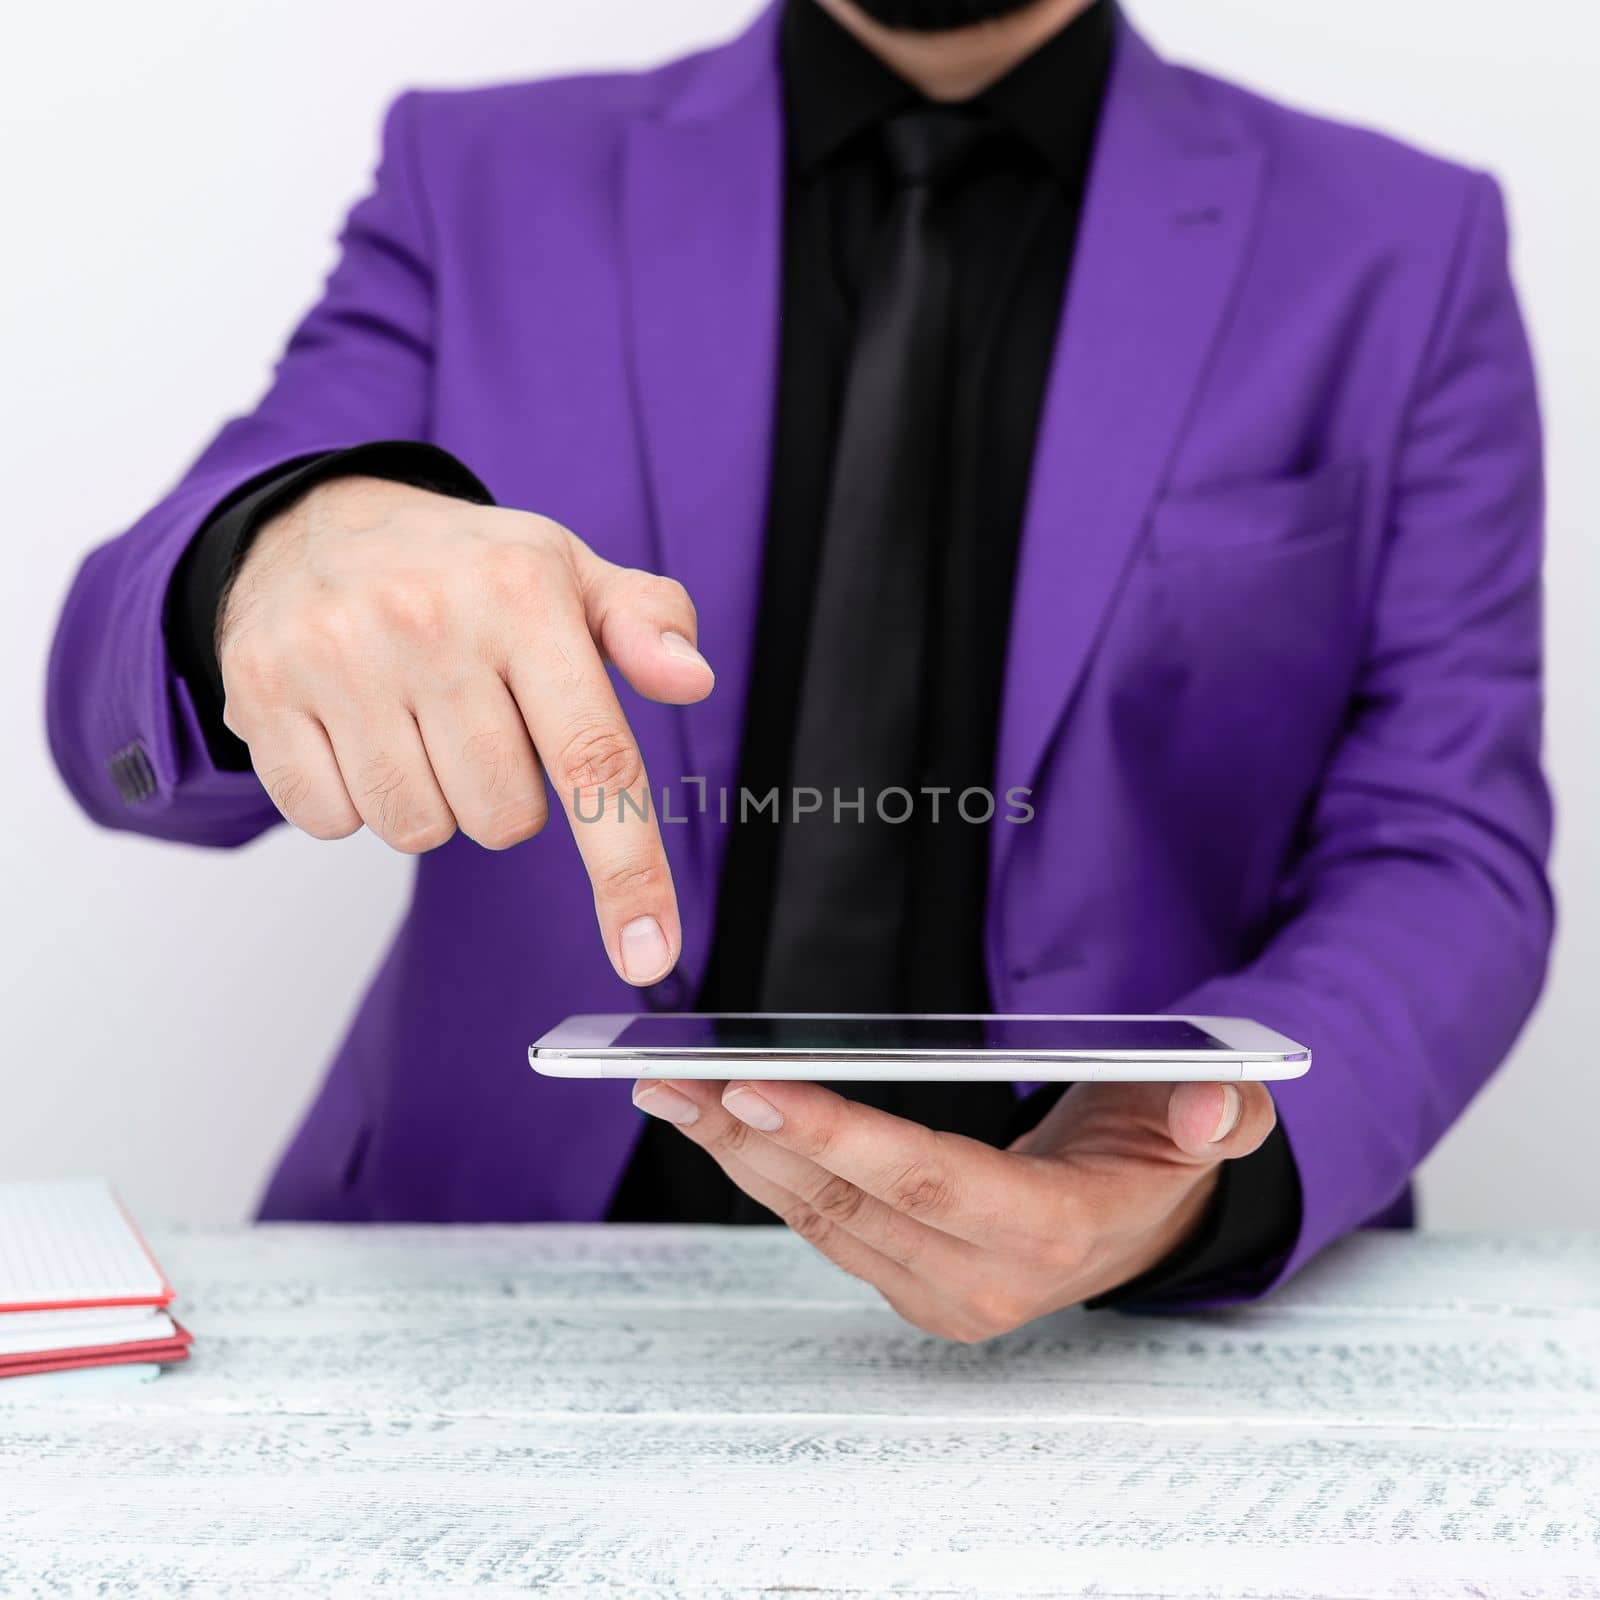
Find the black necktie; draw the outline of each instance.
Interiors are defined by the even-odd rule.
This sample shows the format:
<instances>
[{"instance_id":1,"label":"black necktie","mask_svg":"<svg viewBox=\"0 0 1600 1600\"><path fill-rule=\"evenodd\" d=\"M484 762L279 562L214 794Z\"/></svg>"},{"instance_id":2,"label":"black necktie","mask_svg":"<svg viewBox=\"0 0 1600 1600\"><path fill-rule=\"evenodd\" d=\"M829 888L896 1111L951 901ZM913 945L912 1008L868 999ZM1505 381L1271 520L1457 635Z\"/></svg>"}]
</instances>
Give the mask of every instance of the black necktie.
<instances>
[{"instance_id":1,"label":"black necktie","mask_svg":"<svg viewBox=\"0 0 1600 1600\"><path fill-rule=\"evenodd\" d=\"M958 113L923 109L893 118L883 129L895 188L863 287L840 421L787 790L783 795L774 900L760 1003L769 1010L894 1010L900 1005L901 961L916 810L929 802L918 793L932 569L940 540L946 426L952 409L948 380L954 277L951 247L941 220L941 195L991 133L987 125Z\"/></svg>"}]
</instances>

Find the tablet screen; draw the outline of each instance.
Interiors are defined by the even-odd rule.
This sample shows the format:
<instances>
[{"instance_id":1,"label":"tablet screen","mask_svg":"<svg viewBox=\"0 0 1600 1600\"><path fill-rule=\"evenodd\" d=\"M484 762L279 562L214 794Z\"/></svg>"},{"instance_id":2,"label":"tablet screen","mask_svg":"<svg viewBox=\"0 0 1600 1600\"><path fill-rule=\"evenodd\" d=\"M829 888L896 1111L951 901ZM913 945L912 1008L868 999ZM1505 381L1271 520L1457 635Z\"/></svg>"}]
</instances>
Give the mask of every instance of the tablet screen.
<instances>
[{"instance_id":1,"label":"tablet screen","mask_svg":"<svg viewBox=\"0 0 1600 1600\"><path fill-rule=\"evenodd\" d=\"M662 1014L632 1019L609 1048L616 1051L714 1052L718 1051L803 1052L1001 1053L1022 1055L1069 1051L1099 1052L1136 1051L1195 1053L1226 1050L1224 1043L1180 1018L1072 1019L803 1016L749 1017L679 1014Z\"/></svg>"}]
</instances>

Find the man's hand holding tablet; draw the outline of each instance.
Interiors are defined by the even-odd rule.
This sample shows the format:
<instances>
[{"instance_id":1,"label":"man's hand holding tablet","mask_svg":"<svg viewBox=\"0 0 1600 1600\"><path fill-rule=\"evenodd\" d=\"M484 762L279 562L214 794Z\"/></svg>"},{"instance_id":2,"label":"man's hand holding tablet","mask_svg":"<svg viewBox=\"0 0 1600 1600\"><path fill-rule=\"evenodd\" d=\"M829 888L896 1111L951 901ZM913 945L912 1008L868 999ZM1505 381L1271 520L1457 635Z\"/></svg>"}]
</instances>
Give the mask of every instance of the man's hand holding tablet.
<instances>
[{"instance_id":1,"label":"man's hand holding tablet","mask_svg":"<svg viewBox=\"0 0 1600 1600\"><path fill-rule=\"evenodd\" d=\"M1217 1188L1222 1163L1257 1151L1274 1126L1277 1112L1264 1080L1301 1076L1311 1065L1307 1047L1243 1018L1166 1016L880 1016L678 1014L570 1017L529 1050L535 1068L555 1075L637 1077L633 1102L708 1151L735 1184L846 1271L873 1284L900 1315L930 1333L976 1342L1125 1284L1167 1258L1193 1234ZM897 1079L1071 1080L1077 1085L1005 1151L858 1103L809 1080Z\"/></svg>"},{"instance_id":2,"label":"man's hand holding tablet","mask_svg":"<svg viewBox=\"0 0 1600 1600\"><path fill-rule=\"evenodd\" d=\"M1066 1094L1036 1127L1004 1151L956 1134L936 1132L803 1081L641 1080L633 1096L640 1109L669 1121L713 1156L731 1180L844 1270L872 1284L903 1318L931 1333L967 1342L984 1340L1129 1281L1177 1249L1198 1224L1216 1187L1222 1163L1256 1151L1273 1127L1277 1114L1264 1082L1083 1082Z\"/></svg>"}]
</instances>

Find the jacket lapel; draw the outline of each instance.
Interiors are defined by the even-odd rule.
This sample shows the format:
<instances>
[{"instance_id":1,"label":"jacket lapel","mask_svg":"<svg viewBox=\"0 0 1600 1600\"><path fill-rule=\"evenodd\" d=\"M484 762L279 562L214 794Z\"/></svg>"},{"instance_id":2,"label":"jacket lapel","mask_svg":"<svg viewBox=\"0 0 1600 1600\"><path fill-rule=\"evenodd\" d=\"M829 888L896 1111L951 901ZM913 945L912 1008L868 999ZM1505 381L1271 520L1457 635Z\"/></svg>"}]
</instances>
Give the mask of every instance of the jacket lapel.
<instances>
[{"instance_id":1,"label":"jacket lapel","mask_svg":"<svg viewBox=\"0 0 1600 1600\"><path fill-rule=\"evenodd\" d=\"M1119 37L1085 198L1070 284L1042 413L1018 566L996 766L997 790L1033 784L1081 678L1163 478L1246 255L1261 171L1259 150L1204 108L1184 75L1161 62L1125 24ZM998 827L993 832L992 883L999 886L1016 828Z\"/></svg>"},{"instance_id":2,"label":"jacket lapel","mask_svg":"<svg viewBox=\"0 0 1600 1600\"><path fill-rule=\"evenodd\" d=\"M706 811L676 773L652 773L654 787L671 786L675 811L690 813L690 835L699 915L685 917L686 957L693 968L702 964L725 829L717 823L719 793L734 787L757 603L776 373L783 157L775 8L733 43L692 62L670 104L632 124L623 157L623 224L635 393L659 542L659 570L684 582L698 609L701 647L717 674L717 688L707 703L681 712L683 777L705 780Z\"/></svg>"}]
</instances>

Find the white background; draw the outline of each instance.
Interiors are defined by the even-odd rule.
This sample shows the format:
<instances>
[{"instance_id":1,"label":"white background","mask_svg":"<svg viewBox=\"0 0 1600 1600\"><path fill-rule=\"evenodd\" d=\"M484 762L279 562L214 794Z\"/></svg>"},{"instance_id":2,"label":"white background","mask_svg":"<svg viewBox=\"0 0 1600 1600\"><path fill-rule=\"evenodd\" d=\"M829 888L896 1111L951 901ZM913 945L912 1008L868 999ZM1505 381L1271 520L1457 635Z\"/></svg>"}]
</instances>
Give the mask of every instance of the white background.
<instances>
[{"instance_id":1,"label":"white background","mask_svg":"<svg viewBox=\"0 0 1600 1600\"><path fill-rule=\"evenodd\" d=\"M251 404L281 338L318 288L340 215L368 178L381 108L403 86L460 84L655 61L736 31L752 0L184 0L27 6L10 19L0 75L0 447L4 504L0 631L0 1178L106 1172L145 1218L228 1219L244 1215L316 1079L405 900L408 868L365 837L323 846L281 831L237 854L207 854L98 831L76 814L48 762L42 734L42 671L57 604L82 554L153 501L226 414ZM1589 1036L1600 1021L1600 852L1590 820L1600 807L1595 704L1600 405L1600 212L1594 180L1600 141L1600 38L1592 8L1565 0L1301 0L1128 0L1159 49L1309 107L1372 124L1495 171L1509 191L1517 269L1541 367L1550 446L1550 748L1562 822L1556 871L1564 919L1552 985L1516 1056L1424 1169L1424 1220L1434 1228L1555 1226L1600 1221L1600 1074Z\"/></svg>"}]
</instances>

